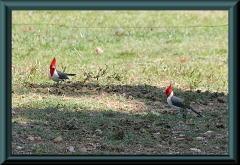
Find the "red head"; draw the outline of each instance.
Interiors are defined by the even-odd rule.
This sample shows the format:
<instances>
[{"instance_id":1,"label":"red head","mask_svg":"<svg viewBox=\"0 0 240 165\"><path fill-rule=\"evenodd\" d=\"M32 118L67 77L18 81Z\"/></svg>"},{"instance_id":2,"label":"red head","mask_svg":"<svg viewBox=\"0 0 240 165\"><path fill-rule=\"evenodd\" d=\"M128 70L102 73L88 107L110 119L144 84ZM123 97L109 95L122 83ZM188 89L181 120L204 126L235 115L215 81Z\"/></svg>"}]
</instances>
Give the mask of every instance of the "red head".
<instances>
[{"instance_id":1,"label":"red head","mask_svg":"<svg viewBox=\"0 0 240 165\"><path fill-rule=\"evenodd\" d=\"M56 68L56 58L54 57L51 63L50 67L50 71L51 77L53 75Z\"/></svg>"},{"instance_id":2,"label":"red head","mask_svg":"<svg viewBox=\"0 0 240 165\"><path fill-rule=\"evenodd\" d=\"M172 92L171 83L165 91L166 93L166 97L168 97L171 93Z\"/></svg>"}]
</instances>

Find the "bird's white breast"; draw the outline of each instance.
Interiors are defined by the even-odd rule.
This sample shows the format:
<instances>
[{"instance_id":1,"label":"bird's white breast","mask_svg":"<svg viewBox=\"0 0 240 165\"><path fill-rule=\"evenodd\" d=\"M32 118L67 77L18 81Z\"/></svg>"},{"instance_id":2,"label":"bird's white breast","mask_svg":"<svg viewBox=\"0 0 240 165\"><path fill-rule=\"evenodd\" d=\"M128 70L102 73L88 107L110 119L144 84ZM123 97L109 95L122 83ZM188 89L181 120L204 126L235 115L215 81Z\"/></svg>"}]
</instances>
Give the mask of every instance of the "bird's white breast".
<instances>
[{"instance_id":1,"label":"bird's white breast","mask_svg":"<svg viewBox=\"0 0 240 165\"><path fill-rule=\"evenodd\" d=\"M174 109L180 111L182 109L180 107L174 106L171 100L171 98L173 95L173 90L170 95L169 95L167 99L167 103Z\"/></svg>"},{"instance_id":2,"label":"bird's white breast","mask_svg":"<svg viewBox=\"0 0 240 165\"><path fill-rule=\"evenodd\" d=\"M59 75L57 73L56 69L55 69L53 74L52 77L49 70L49 78L50 78L54 81L59 82L57 81L61 81L63 80L59 79Z\"/></svg>"}]
</instances>

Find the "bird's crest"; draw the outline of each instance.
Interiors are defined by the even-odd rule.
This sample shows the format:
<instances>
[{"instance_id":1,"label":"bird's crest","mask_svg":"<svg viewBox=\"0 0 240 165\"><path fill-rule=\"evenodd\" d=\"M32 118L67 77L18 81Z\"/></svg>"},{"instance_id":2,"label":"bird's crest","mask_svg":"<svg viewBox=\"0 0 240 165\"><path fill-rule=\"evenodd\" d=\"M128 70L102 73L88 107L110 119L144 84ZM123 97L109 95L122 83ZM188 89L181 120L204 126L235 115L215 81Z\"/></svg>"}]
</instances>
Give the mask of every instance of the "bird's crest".
<instances>
[{"instance_id":1,"label":"bird's crest","mask_svg":"<svg viewBox=\"0 0 240 165\"><path fill-rule=\"evenodd\" d=\"M56 68L56 58L54 57L50 65L50 73L52 77Z\"/></svg>"},{"instance_id":2,"label":"bird's crest","mask_svg":"<svg viewBox=\"0 0 240 165\"><path fill-rule=\"evenodd\" d=\"M54 57L51 63L51 65L56 66L56 58Z\"/></svg>"},{"instance_id":3,"label":"bird's crest","mask_svg":"<svg viewBox=\"0 0 240 165\"><path fill-rule=\"evenodd\" d=\"M166 97L168 97L171 93L172 92L171 83L165 91L166 93Z\"/></svg>"}]
</instances>

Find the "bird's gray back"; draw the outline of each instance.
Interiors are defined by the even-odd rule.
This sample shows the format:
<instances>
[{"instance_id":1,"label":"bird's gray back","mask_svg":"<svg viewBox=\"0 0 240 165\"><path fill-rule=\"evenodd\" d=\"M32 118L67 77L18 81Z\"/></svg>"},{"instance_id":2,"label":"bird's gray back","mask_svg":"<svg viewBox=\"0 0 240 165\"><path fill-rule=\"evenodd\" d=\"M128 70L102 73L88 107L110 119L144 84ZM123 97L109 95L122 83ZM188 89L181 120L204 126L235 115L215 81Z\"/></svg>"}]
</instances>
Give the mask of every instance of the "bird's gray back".
<instances>
[{"instance_id":1,"label":"bird's gray back","mask_svg":"<svg viewBox=\"0 0 240 165\"><path fill-rule=\"evenodd\" d=\"M59 77L59 79L69 79L67 75L67 74L64 73L58 70L56 70Z\"/></svg>"},{"instance_id":2,"label":"bird's gray back","mask_svg":"<svg viewBox=\"0 0 240 165\"><path fill-rule=\"evenodd\" d=\"M178 107L184 108L185 107L184 104L183 100L175 96L172 96L171 98L172 104Z\"/></svg>"}]
</instances>

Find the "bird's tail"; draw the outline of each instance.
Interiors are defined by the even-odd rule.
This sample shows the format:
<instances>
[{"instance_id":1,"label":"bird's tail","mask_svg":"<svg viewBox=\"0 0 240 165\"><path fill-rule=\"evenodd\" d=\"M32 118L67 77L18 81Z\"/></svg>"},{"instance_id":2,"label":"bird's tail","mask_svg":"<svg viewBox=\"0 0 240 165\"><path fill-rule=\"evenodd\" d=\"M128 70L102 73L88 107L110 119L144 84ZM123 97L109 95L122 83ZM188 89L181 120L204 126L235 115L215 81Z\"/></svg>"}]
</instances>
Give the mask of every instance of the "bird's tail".
<instances>
[{"instance_id":1,"label":"bird's tail","mask_svg":"<svg viewBox=\"0 0 240 165\"><path fill-rule=\"evenodd\" d=\"M67 73L68 76L75 76L77 74L69 74Z\"/></svg>"},{"instance_id":2,"label":"bird's tail","mask_svg":"<svg viewBox=\"0 0 240 165\"><path fill-rule=\"evenodd\" d=\"M198 116L203 117L202 115L191 107L189 106L186 107L186 108L191 110L198 115Z\"/></svg>"}]
</instances>

